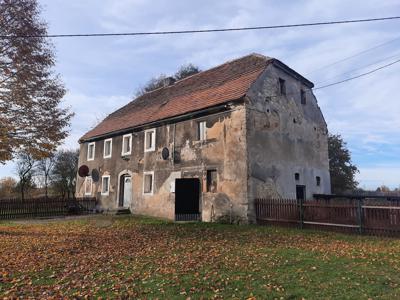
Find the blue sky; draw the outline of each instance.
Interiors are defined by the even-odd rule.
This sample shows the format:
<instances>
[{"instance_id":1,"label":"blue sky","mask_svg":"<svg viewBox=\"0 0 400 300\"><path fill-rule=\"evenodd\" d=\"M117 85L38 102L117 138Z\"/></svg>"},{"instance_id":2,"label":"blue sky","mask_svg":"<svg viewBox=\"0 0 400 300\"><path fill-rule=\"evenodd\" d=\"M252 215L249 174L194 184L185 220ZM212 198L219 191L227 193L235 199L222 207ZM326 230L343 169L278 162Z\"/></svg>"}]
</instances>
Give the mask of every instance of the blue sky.
<instances>
[{"instance_id":1,"label":"blue sky","mask_svg":"<svg viewBox=\"0 0 400 300\"><path fill-rule=\"evenodd\" d=\"M289 29L201 34L196 35L53 39L57 58L56 72L60 73L68 91L62 105L69 106L76 114L71 125L71 133L62 148L76 148L79 137L112 111L130 101L137 89L151 77L160 73L173 74L180 65L191 62L205 69L237 57L256 52L279 59L311 80L318 86L358 74L400 58L400 21L383 22ZM345 1L339 0L279 1L251 0L202 1L122 0L116 1L38 0L43 8L43 18L49 23L49 33L125 32L271 25L400 15L400 2L396 0L385 0ZM348 143L354 162L361 170L357 177L362 188L374 188L383 184L393 187L400 187L400 99L398 95L400 80L400 63L363 78L315 92L331 133L340 133ZM363 50L393 40L391 43L329 67L325 66ZM0 177L10 175L14 172L14 163L9 163L0 167ZM378 61L382 62L369 66L365 66Z\"/></svg>"}]
</instances>

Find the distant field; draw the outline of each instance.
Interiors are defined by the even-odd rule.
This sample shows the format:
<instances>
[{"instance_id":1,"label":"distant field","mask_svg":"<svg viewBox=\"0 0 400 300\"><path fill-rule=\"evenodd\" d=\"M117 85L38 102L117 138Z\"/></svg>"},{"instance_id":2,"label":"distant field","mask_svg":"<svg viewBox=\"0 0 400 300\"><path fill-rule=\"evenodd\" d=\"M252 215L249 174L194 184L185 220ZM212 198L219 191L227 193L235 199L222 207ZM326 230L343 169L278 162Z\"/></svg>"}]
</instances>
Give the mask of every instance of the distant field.
<instances>
[{"instance_id":1,"label":"distant field","mask_svg":"<svg viewBox=\"0 0 400 300\"><path fill-rule=\"evenodd\" d=\"M222 225L201 223L193 224L178 224L142 217L112 217L98 216L69 221L18 223L0 223L0 296L25 298L31 296L36 298L83 297L162 299L275 299L319 299L323 298L342 299L400 299L400 240L382 238L351 236L323 232L303 231L270 227Z\"/></svg>"}]
</instances>

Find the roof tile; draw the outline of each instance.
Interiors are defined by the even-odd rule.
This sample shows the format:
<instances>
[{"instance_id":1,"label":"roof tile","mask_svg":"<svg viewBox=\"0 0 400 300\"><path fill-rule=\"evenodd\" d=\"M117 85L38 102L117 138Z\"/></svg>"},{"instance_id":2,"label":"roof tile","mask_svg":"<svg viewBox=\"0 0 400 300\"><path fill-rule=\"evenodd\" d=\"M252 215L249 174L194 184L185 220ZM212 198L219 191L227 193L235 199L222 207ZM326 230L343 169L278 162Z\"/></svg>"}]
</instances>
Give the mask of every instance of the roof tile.
<instances>
[{"instance_id":1,"label":"roof tile","mask_svg":"<svg viewBox=\"0 0 400 300\"><path fill-rule=\"evenodd\" d=\"M84 135L79 141L83 141L110 133L143 125L152 122L196 111L242 98L247 92L254 81L255 81L271 59L267 57L257 54L252 54L226 63L183 79L170 86L161 88L147 93L135 99L126 105L111 114L95 127Z\"/></svg>"}]
</instances>

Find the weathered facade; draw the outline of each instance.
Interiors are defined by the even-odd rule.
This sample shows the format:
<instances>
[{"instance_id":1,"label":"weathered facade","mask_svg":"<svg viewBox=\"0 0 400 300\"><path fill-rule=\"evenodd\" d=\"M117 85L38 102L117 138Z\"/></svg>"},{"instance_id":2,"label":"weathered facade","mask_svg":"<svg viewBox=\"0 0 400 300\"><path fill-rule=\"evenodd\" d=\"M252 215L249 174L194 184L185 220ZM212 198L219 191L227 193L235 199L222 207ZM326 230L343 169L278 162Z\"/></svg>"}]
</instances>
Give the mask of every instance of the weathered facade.
<instances>
[{"instance_id":1,"label":"weathered facade","mask_svg":"<svg viewBox=\"0 0 400 300\"><path fill-rule=\"evenodd\" d=\"M112 114L96 127L81 138L79 164L88 166L90 171L87 177L77 177L77 196L98 196L104 209L127 207L134 213L156 216L172 219L182 215L200 216L202 221L211 221L226 217L252 223L255 217L253 203L255 197L311 198L314 193L330 193L330 183L327 144L327 127L312 91L312 83L279 61L257 54L253 54L224 64L144 95Z\"/></svg>"}]
</instances>

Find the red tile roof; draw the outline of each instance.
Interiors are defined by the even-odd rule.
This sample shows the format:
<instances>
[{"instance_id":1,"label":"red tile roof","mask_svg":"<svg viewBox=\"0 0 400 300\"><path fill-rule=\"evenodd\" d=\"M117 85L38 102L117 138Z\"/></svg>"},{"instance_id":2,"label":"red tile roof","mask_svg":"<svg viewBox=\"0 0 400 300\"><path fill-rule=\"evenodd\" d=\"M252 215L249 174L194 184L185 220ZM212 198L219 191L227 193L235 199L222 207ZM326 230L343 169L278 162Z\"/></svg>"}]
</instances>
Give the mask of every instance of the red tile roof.
<instances>
[{"instance_id":1,"label":"red tile roof","mask_svg":"<svg viewBox=\"0 0 400 300\"><path fill-rule=\"evenodd\" d=\"M258 54L252 54L247 56L231 61L176 82L175 84L149 92L137 98L108 116L99 124L83 136L80 141L91 139L96 137L146 124L152 122L196 111L242 98L248 91L251 85L258 77L272 59Z\"/></svg>"}]
</instances>

